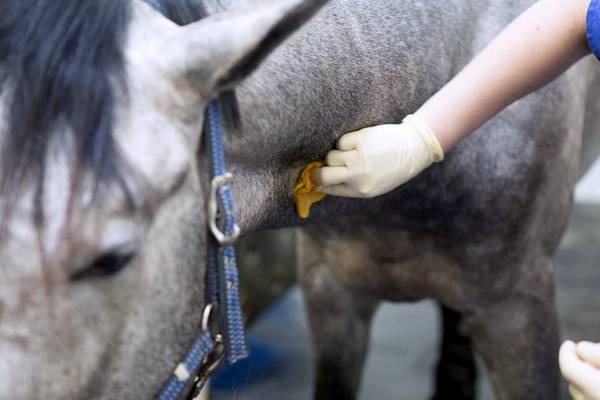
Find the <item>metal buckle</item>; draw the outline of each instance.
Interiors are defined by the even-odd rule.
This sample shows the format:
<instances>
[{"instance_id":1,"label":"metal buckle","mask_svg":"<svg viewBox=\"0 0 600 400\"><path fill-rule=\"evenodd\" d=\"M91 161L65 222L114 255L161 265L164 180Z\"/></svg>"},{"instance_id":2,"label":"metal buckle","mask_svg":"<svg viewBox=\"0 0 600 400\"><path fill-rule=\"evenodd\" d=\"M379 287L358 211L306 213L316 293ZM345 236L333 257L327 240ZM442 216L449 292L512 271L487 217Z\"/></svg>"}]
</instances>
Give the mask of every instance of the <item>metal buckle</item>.
<instances>
[{"instance_id":1,"label":"metal buckle","mask_svg":"<svg viewBox=\"0 0 600 400\"><path fill-rule=\"evenodd\" d=\"M188 398L192 400L199 400L201 391L207 383L209 379L224 362L226 355L222 335L217 332L214 336L214 347L204 358L194 381L194 387ZM216 307L209 303L204 309L201 329L212 333L213 329L212 328L218 326L218 323L211 318Z\"/></svg>"},{"instance_id":2,"label":"metal buckle","mask_svg":"<svg viewBox=\"0 0 600 400\"><path fill-rule=\"evenodd\" d=\"M207 383L210 377L215 373L225 360L226 356L222 337L220 334L215 337L215 346L212 352L206 356L194 382L194 388L191 394L190 398L196 400Z\"/></svg>"},{"instance_id":3,"label":"metal buckle","mask_svg":"<svg viewBox=\"0 0 600 400\"><path fill-rule=\"evenodd\" d=\"M211 183L211 189L208 212L210 230L219 244L224 245L230 245L235 243L240 235L240 229L238 225L234 223L233 232L229 236L220 230L217 224L218 210L218 201L217 199L218 189L231 184L233 181L233 175L228 172L223 175L214 177Z\"/></svg>"}]
</instances>

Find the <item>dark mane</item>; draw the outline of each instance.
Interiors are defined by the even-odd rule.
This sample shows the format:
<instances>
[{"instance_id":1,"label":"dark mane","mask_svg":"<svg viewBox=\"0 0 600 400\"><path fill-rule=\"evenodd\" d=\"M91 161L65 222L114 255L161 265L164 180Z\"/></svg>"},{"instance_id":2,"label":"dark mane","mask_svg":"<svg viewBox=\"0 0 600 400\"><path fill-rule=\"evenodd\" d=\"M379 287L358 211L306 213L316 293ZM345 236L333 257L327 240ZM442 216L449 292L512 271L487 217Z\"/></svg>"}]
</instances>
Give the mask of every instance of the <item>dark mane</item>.
<instances>
[{"instance_id":1,"label":"dark mane","mask_svg":"<svg viewBox=\"0 0 600 400\"><path fill-rule=\"evenodd\" d=\"M116 93L124 83L124 57L122 47L129 19L129 0L14 0L0 2L0 94L7 95L6 134L1 146L0 161L0 231L26 181L36 184L35 213L41 213L46 160L49 143L65 141L66 129L53 129L59 124L67 124L72 130L75 145L73 187L74 197L83 172L92 172L98 187L116 185L129 193L124 177L126 167L116 151L112 134ZM207 16L200 0L147 0L176 23L186 24ZM223 96L230 105L229 110L235 110L234 97L229 93Z\"/></svg>"}]
</instances>

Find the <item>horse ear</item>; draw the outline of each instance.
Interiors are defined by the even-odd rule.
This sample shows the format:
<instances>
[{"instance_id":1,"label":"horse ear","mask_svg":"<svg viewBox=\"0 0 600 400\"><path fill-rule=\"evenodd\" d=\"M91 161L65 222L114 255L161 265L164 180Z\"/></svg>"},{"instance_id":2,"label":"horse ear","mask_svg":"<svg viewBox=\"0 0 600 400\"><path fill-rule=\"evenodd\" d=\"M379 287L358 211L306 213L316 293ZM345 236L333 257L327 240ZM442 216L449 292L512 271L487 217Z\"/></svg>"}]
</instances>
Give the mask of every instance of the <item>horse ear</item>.
<instances>
[{"instance_id":1,"label":"horse ear","mask_svg":"<svg viewBox=\"0 0 600 400\"><path fill-rule=\"evenodd\" d=\"M308 20L325 4L328 0L278 0L241 12L226 12L214 15L192 24L182 27L166 42L163 51L178 77L182 75L190 81L196 89L212 94L232 86L249 75L270 53L275 48Z\"/></svg>"}]
</instances>

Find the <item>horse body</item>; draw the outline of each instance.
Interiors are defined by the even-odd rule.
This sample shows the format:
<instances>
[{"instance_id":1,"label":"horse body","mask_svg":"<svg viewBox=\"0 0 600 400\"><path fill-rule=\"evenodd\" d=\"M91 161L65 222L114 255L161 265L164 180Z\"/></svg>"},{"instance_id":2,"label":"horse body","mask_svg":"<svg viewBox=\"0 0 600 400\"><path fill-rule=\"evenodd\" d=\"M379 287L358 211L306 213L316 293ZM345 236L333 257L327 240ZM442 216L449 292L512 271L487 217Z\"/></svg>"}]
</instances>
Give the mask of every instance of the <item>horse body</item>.
<instances>
[{"instance_id":1,"label":"horse body","mask_svg":"<svg viewBox=\"0 0 600 400\"><path fill-rule=\"evenodd\" d=\"M355 398L367 344L370 319L380 300L409 301L432 297L463 315L465 329L488 366L499 399L552 398L559 396L557 355L559 336L555 311L551 259L567 223L573 189L578 173L582 140L598 134L600 119L584 111L597 106L598 88L592 85L599 75L589 59L579 64L552 85L514 104L449 153L446 160L390 194L371 200L328 199L316 207L301 237L303 248L300 270L317 356L317 398ZM474 1L376 2L334 1L313 21L274 53L238 91L245 134L229 138L228 157L235 167L237 200L242 227L247 231L300 224L291 207L291 183L301 164L321 158L340 134L369 125L397 122L416 109L462 67L496 34L532 2L505 3Z\"/></svg>"}]
</instances>

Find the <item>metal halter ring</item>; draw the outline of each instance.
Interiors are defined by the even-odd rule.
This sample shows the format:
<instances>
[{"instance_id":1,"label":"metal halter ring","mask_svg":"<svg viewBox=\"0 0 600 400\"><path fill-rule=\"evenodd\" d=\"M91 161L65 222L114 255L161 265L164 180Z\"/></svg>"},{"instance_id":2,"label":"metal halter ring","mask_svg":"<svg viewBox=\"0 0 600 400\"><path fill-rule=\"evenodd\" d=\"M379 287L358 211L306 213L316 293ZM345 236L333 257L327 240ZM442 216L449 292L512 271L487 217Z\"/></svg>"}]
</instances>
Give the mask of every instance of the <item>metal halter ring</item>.
<instances>
[{"instance_id":1,"label":"metal halter ring","mask_svg":"<svg viewBox=\"0 0 600 400\"><path fill-rule=\"evenodd\" d=\"M233 181L233 175L228 172L224 174L214 177L211 183L211 189L208 212L209 220L209 227L215 238L221 245L230 245L236 242L240 235L240 229L238 225L234 223L233 232L228 235L220 230L217 224L218 210L218 198L217 200L218 189L231 184Z\"/></svg>"},{"instance_id":2,"label":"metal halter ring","mask_svg":"<svg viewBox=\"0 0 600 400\"><path fill-rule=\"evenodd\" d=\"M207 331L211 330L210 329L210 321L212 314L213 308L214 308L212 304L208 304L205 308L203 312L201 329Z\"/></svg>"}]
</instances>

